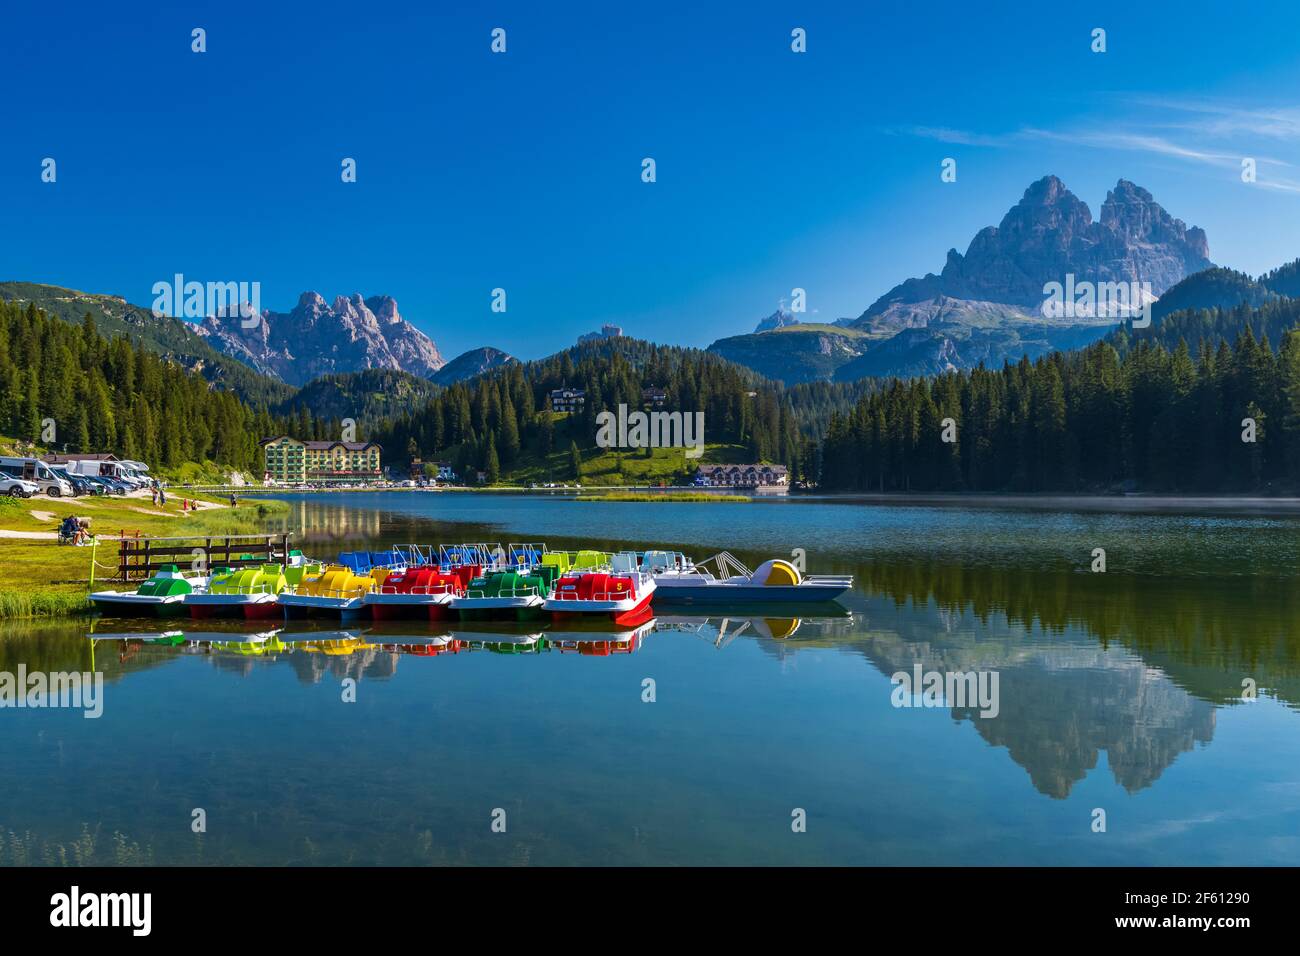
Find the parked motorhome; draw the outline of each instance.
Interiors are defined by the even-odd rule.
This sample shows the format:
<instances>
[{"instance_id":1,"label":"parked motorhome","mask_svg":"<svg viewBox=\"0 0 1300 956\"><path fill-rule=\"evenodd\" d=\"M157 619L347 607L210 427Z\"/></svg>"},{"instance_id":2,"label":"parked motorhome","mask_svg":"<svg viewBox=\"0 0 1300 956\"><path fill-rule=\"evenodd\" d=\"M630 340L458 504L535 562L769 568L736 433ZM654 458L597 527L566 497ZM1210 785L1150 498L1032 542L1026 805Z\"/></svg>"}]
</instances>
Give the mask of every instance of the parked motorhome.
<instances>
[{"instance_id":1,"label":"parked motorhome","mask_svg":"<svg viewBox=\"0 0 1300 956\"><path fill-rule=\"evenodd\" d=\"M53 472L49 465L37 458L11 457L0 457L0 473L6 476L23 480L36 484L42 492L52 497L73 496L73 488L67 481Z\"/></svg>"},{"instance_id":2,"label":"parked motorhome","mask_svg":"<svg viewBox=\"0 0 1300 956\"><path fill-rule=\"evenodd\" d=\"M153 478L149 473L149 466L139 461L131 460L122 460L120 463L126 468L129 475L145 485L151 485L155 482Z\"/></svg>"},{"instance_id":3,"label":"parked motorhome","mask_svg":"<svg viewBox=\"0 0 1300 956\"><path fill-rule=\"evenodd\" d=\"M129 488L143 487L148 481L132 476L129 469L123 462L117 461L86 459L67 461L67 469L72 473L97 477L101 477L125 483Z\"/></svg>"}]
</instances>

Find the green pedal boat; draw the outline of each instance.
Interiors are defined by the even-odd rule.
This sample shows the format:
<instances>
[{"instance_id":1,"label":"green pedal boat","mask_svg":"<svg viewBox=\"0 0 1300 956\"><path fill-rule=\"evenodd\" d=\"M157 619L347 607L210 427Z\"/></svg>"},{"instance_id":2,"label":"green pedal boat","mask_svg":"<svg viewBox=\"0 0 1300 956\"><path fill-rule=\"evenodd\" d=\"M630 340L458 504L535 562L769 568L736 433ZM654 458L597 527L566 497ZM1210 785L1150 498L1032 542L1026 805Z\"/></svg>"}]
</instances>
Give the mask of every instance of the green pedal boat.
<instances>
[{"instance_id":1,"label":"green pedal boat","mask_svg":"<svg viewBox=\"0 0 1300 956\"><path fill-rule=\"evenodd\" d=\"M179 571L176 565L165 565L151 577L141 583L136 591L103 591L91 593L88 598L100 612L116 616L170 616L180 614L184 609L184 596L206 589L207 577L196 574L185 574Z\"/></svg>"},{"instance_id":2,"label":"green pedal boat","mask_svg":"<svg viewBox=\"0 0 1300 956\"><path fill-rule=\"evenodd\" d=\"M450 608L463 618L511 618L526 620L541 616L546 599L550 594L558 575L558 568L551 565L543 565L524 570L506 570L489 572L472 579L466 587L464 594L452 597Z\"/></svg>"}]
</instances>

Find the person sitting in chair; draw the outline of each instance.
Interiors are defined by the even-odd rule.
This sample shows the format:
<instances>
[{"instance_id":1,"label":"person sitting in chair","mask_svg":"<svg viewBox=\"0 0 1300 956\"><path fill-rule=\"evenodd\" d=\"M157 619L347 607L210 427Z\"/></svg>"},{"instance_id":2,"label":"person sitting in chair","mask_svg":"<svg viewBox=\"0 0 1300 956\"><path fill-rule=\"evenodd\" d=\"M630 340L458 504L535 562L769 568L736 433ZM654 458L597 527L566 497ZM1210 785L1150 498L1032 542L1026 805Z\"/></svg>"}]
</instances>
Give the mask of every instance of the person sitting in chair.
<instances>
[{"instance_id":1,"label":"person sitting in chair","mask_svg":"<svg viewBox=\"0 0 1300 956\"><path fill-rule=\"evenodd\" d=\"M77 536L80 530L79 521L73 516L68 516L61 520L58 532L60 543L76 543Z\"/></svg>"},{"instance_id":2,"label":"person sitting in chair","mask_svg":"<svg viewBox=\"0 0 1300 956\"><path fill-rule=\"evenodd\" d=\"M93 537L89 530L90 518L81 517L70 519L74 522L75 530L71 542L72 545L77 546L85 545L91 541Z\"/></svg>"}]
</instances>

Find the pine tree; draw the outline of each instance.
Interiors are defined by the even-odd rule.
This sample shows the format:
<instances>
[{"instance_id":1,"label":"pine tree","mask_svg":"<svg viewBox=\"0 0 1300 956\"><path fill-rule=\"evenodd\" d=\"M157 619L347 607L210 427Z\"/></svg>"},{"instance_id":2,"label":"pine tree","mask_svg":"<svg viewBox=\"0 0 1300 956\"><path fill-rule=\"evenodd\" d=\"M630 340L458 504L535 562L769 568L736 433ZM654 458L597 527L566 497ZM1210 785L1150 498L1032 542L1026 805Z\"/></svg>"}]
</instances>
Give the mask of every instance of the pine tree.
<instances>
[{"instance_id":1,"label":"pine tree","mask_svg":"<svg viewBox=\"0 0 1300 956\"><path fill-rule=\"evenodd\" d=\"M495 436L490 432L486 443L487 449L484 470L486 474L487 483L493 485L499 482L501 474L501 464L497 450Z\"/></svg>"}]
</instances>

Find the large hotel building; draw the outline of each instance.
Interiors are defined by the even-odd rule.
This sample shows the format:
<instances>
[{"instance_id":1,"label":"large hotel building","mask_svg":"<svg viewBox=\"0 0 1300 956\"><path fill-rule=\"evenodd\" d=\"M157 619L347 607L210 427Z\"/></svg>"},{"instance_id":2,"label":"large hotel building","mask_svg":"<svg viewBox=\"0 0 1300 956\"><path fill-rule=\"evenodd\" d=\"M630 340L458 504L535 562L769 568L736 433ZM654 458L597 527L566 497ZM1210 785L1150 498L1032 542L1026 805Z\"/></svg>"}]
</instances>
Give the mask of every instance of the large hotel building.
<instances>
[{"instance_id":1,"label":"large hotel building","mask_svg":"<svg viewBox=\"0 0 1300 956\"><path fill-rule=\"evenodd\" d=\"M265 459L265 479L282 483L300 483L310 481L342 481L375 479L381 476L381 446L372 442L317 441L299 440L288 436L279 436L261 441Z\"/></svg>"}]
</instances>

